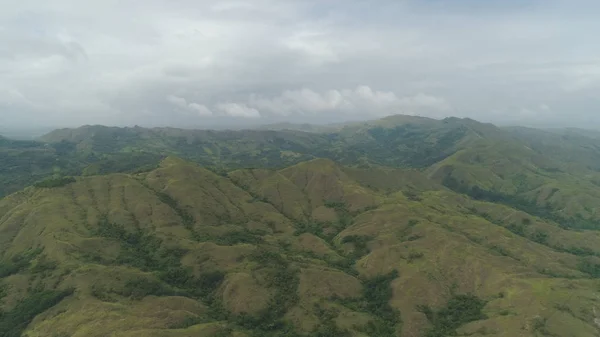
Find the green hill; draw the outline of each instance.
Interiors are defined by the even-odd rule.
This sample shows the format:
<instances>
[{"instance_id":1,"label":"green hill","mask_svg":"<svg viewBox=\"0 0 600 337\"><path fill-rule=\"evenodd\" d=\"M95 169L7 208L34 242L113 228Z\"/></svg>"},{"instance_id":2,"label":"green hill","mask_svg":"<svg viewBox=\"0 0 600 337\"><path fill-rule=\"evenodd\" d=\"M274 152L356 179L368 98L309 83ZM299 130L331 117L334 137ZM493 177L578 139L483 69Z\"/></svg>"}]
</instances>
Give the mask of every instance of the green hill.
<instances>
[{"instance_id":1,"label":"green hill","mask_svg":"<svg viewBox=\"0 0 600 337\"><path fill-rule=\"evenodd\" d=\"M455 334L473 336L597 336L596 307L600 273L600 232L589 230L569 231L558 224L501 204L474 200L462 194L455 193L418 170L377 167L363 168L342 166L328 159L314 159L279 169L238 169L222 175L169 155L153 170L131 174L94 175L64 179L50 187L30 187L0 200L0 272L2 288L0 336L217 336L445 336Z\"/></svg>"},{"instance_id":2,"label":"green hill","mask_svg":"<svg viewBox=\"0 0 600 337\"><path fill-rule=\"evenodd\" d=\"M466 147L428 168L428 175L433 179L459 192L467 194L477 199L503 203L551 220L559 222L566 228L600 228L600 214L598 208L598 192L599 172L594 167L600 163L595 149L589 147L580 138L561 143L560 136L543 134L539 136L537 130L528 130L526 135L518 134L519 140L490 141L486 139L475 146ZM585 140L589 143L594 141L590 139Z\"/></svg>"},{"instance_id":3,"label":"green hill","mask_svg":"<svg viewBox=\"0 0 600 337\"><path fill-rule=\"evenodd\" d=\"M399 115L373 121L320 127L307 125L276 125L257 130L224 131L91 126L53 131L37 141L19 141L0 137L0 336L56 337L73 336L246 336L594 336L598 335L597 293L600 283L600 139L597 132L576 129L544 130L517 127L501 128L469 119L449 118L441 120Z\"/></svg>"},{"instance_id":4,"label":"green hill","mask_svg":"<svg viewBox=\"0 0 600 337\"><path fill-rule=\"evenodd\" d=\"M0 197L52 176L91 175L114 173L129 173L152 169L166 156L173 155L198 163L216 172L224 173L241 168L282 168L315 158L327 158L350 167L378 167L413 168L423 171L432 179L460 193L465 193L474 198L506 204L562 224L570 228L595 228L600 226L600 214L596 209L599 202L596 188L600 183L600 142L591 131L570 129L548 131L524 128L500 128L469 119L449 118L438 120L413 116L395 115L371 122L342 124L332 129L316 132L257 130L226 131L190 130L167 128L122 128L95 126L56 130L41 138L39 142L2 140L0 146ZM313 131L318 127L302 126Z\"/></svg>"},{"instance_id":5,"label":"green hill","mask_svg":"<svg viewBox=\"0 0 600 337\"><path fill-rule=\"evenodd\" d=\"M57 130L42 138L54 147L72 149L69 153L55 155L60 171L66 174L104 174L114 172L132 172L143 164L149 169L166 155L174 155L196 162L217 172L226 172L241 168L280 168L315 158L327 158L348 166L365 167L381 166L418 169L427 173L430 178L451 188L456 192L465 193L477 199L503 203L563 224L570 228L600 228L599 196L595 189L600 183L600 142L592 132L573 129L547 131L523 128L500 128L469 119L449 118L438 120L413 116L397 115L374 121L341 125L335 130L317 132L253 130L227 131L188 130L165 128L151 129L137 128L110 128L99 126L88 126L77 129ZM20 182L4 192L11 192L27 184ZM41 176L48 173L48 167L35 172Z\"/></svg>"}]
</instances>

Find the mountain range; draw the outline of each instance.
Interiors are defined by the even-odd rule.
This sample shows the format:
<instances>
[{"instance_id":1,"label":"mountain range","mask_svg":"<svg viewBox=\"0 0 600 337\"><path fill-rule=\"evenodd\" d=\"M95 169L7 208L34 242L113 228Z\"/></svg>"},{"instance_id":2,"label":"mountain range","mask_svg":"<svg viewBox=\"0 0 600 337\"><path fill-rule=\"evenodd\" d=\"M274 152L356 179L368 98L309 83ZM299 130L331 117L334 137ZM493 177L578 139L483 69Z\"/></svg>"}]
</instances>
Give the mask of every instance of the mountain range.
<instances>
[{"instance_id":1,"label":"mountain range","mask_svg":"<svg viewBox=\"0 0 600 337\"><path fill-rule=\"evenodd\" d=\"M399 115L373 121L327 126L277 125L255 130L222 131L91 126L53 131L33 142L0 138L0 219L0 336L383 336L598 336L600 317L597 309L600 269L600 133L576 129L540 130L520 127L502 128L468 119L448 118L441 120Z\"/></svg>"}]
</instances>

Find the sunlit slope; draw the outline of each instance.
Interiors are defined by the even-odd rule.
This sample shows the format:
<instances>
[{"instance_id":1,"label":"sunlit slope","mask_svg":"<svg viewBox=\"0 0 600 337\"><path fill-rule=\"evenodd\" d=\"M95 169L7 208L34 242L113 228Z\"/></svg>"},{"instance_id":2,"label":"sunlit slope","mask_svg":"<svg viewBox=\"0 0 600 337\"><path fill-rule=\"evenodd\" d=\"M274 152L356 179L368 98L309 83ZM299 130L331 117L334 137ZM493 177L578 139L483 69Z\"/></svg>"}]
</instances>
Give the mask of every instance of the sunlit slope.
<instances>
[{"instance_id":1,"label":"sunlit slope","mask_svg":"<svg viewBox=\"0 0 600 337\"><path fill-rule=\"evenodd\" d=\"M472 200L442 187L419 172L380 168L365 170L344 167L325 159L308 161L280 170L237 170L224 177L180 159L168 157L153 171L135 175L118 174L77 178L76 182L50 189L32 187L0 200L0 245L3 292L0 334L15 333L18 322L27 336L443 336L453 334L512 336L596 336L594 323L600 265L599 235L593 231L570 231L510 207Z\"/></svg>"}]
</instances>

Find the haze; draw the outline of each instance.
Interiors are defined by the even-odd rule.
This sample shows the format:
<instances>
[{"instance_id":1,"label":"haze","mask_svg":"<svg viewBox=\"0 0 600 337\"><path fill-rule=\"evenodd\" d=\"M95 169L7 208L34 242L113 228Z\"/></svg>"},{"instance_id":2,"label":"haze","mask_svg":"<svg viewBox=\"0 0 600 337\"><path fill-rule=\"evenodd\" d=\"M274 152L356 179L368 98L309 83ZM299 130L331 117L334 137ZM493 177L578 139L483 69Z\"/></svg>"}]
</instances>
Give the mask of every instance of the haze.
<instances>
[{"instance_id":1,"label":"haze","mask_svg":"<svg viewBox=\"0 0 600 337\"><path fill-rule=\"evenodd\" d=\"M336 1L289 0L215 1L140 1L0 0L0 125L7 128L77 126L86 124L201 127L219 125L251 125L284 121L317 123L376 118L399 113L436 117L459 116L497 123L542 126L572 126L594 128L600 120L600 45L598 41L600 5L599 1L515 0Z\"/></svg>"}]
</instances>

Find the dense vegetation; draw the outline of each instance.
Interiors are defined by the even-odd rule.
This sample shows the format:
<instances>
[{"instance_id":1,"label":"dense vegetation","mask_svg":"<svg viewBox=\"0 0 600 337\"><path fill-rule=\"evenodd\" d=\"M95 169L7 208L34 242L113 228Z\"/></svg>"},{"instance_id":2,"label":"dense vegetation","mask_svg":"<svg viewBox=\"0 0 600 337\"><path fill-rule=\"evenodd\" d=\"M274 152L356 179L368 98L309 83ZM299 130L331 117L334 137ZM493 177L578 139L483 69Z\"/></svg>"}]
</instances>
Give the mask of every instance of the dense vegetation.
<instances>
[{"instance_id":1,"label":"dense vegetation","mask_svg":"<svg viewBox=\"0 0 600 337\"><path fill-rule=\"evenodd\" d=\"M235 322L241 326L252 331L253 335L257 336L292 336L297 335L295 328L285 321L283 317L290 308L297 303L299 299L297 294L298 278L297 271L280 254L266 250L260 250L249 256L252 261L258 262L264 272L266 272L267 286L274 289L274 295L270 300L267 307L261 311L256 316L242 315L235 318Z\"/></svg>"},{"instance_id":2,"label":"dense vegetation","mask_svg":"<svg viewBox=\"0 0 600 337\"><path fill-rule=\"evenodd\" d=\"M35 187L42 188L50 188L61 187L67 185L76 181L75 178L71 177L58 177L54 178L49 178L42 181L34 184Z\"/></svg>"},{"instance_id":3,"label":"dense vegetation","mask_svg":"<svg viewBox=\"0 0 600 337\"><path fill-rule=\"evenodd\" d=\"M363 297L359 299L346 300L342 301L343 304L358 311L364 311L373 315L374 319L360 330L370 336L392 337L396 335L396 330L397 326L400 322L400 312L389 305L393 295L390 283L399 276L397 271L393 271L388 274L375 277L363 281Z\"/></svg>"},{"instance_id":4,"label":"dense vegetation","mask_svg":"<svg viewBox=\"0 0 600 337\"><path fill-rule=\"evenodd\" d=\"M13 256L7 260L0 263L0 278L6 277L17 273L28 267L33 259L41 253L41 249L31 249L22 253Z\"/></svg>"},{"instance_id":5,"label":"dense vegetation","mask_svg":"<svg viewBox=\"0 0 600 337\"><path fill-rule=\"evenodd\" d=\"M4 312L0 312L0 337L20 337L27 326L35 316L41 313L57 304L63 299L71 294L72 290L57 291L55 290L49 290L45 291L38 291L32 293L18 303L10 311Z\"/></svg>"},{"instance_id":6,"label":"dense vegetation","mask_svg":"<svg viewBox=\"0 0 600 337\"><path fill-rule=\"evenodd\" d=\"M425 335L427 337L442 337L456 334L456 329L465 324L474 321L487 318L482 312L486 302L471 294L468 295L453 295L448 302L445 307L435 310L427 306L422 306L421 309L433 326Z\"/></svg>"},{"instance_id":7,"label":"dense vegetation","mask_svg":"<svg viewBox=\"0 0 600 337\"><path fill-rule=\"evenodd\" d=\"M460 182L451 176L446 176L442 182L445 186L457 192L465 194L474 199L490 202L503 204L523 211L536 216L558 223L562 228L583 229L600 229L600 220L583 219L580 215L572 218L557 215L551 207L538 206L535 202L521 197L483 189L478 186L469 186L463 182ZM542 233L535 241L544 240Z\"/></svg>"},{"instance_id":8,"label":"dense vegetation","mask_svg":"<svg viewBox=\"0 0 600 337\"><path fill-rule=\"evenodd\" d=\"M180 249L172 249L164 248L161 240L151 233L145 233L139 229L133 232L128 232L123 226L110 222L104 217L101 221L95 234L99 236L115 240L119 243L121 248L117 257L112 263L119 265L128 265L144 271L156 272L157 280L144 278L131 280L126 284L126 292L122 294L140 299L149 295L185 294L200 298L211 303L213 291L218 287L224 276L220 271L204 271L198 278L193 274L191 268L182 266L180 260L186 252ZM102 256L92 256L93 260L102 262ZM163 280L164 284L158 282Z\"/></svg>"}]
</instances>

